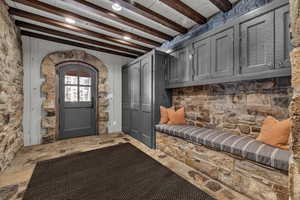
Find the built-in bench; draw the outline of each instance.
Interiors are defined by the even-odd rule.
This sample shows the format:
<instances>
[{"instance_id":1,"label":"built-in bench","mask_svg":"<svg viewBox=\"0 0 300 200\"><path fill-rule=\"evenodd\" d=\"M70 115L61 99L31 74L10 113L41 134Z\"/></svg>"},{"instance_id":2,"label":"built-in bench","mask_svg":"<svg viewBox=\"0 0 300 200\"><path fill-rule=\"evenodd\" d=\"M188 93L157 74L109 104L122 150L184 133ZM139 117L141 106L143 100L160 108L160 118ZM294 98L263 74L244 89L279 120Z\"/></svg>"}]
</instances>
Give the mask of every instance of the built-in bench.
<instances>
[{"instance_id":1,"label":"built-in bench","mask_svg":"<svg viewBox=\"0 0 300 200\"><path fill-rule=\"evenodd\" d=\"M270 146L256 140L250 137L231 134L222 132L217 130L187 125L172 125L160 124L155 127L157 131L165 133L201 144L216 150L221 151L227 152L258 163L273 167L277 169L287 171L289 166L289 160L292 156L290 152L285 150Z\"/></svg>"},{"instance_id":2,"label":"built-in bench","mask_svg":"<svg viewBox=\"0 0 300 200\"><path fill-rule=\"evenodd\" d=\"M288 199L288 178L287 174L291 152L273 147L260 142L250 137L237 135L216 130L188 125L172 125L160 124L156 126L156 134L157 148L178 160L207 175L214 179L219 181L237 191L254 199L265 200L283 200Z\"/></svg>"}]
</instances>

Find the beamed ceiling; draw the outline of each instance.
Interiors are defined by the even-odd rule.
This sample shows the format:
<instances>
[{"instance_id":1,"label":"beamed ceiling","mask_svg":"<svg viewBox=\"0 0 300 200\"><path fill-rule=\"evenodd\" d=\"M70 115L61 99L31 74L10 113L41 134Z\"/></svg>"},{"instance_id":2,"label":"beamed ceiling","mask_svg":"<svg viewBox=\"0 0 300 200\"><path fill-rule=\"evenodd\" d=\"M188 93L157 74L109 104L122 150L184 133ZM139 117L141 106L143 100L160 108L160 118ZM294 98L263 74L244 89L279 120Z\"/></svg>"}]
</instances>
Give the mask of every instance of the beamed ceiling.
<instances>
[{"instance_id":1,"label":"beamed ceiling","mask_svg":"<svg viewBox=\"0 0 300 200\"><path fill-rule=\"evenodd\" d=\"M134 58L141 55L162 44L166 41L171 40L179 34L186 34L194 25L206 23L209 18L219 12L225 12L231 9L238 0L130 0L29 0L5 0L10 7L9 12L15 18L17 26L21 28L21 34L27 36L94 50L97 51ZM116 11L111 6L116 3L122 7L121 11ZM66 22L66 17L75 20L75 23Z\"/></svg>"}]
</instances>

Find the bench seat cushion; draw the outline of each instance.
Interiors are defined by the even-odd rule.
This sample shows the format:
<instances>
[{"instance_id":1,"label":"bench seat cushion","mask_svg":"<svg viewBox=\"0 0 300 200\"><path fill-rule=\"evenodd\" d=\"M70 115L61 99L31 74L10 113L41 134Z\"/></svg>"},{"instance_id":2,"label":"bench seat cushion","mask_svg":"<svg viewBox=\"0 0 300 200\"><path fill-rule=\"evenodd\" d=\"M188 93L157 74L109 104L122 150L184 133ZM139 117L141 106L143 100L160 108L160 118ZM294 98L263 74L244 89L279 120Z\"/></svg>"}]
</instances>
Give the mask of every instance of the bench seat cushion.
<instances>
[{"instance_id":1,"label":"bench seat cushion","mask_svg":"<svg viewBox=\"0 0 300 200\"><path fill-rule=\"evenodd\" d=\"M284 150L265 144L247 136L241 136L228 133L212 129L187 125L174 125L160 124L156 126L156 130L160 132L185 139L217 150L222 151L236 155L244 158L250 160L278 169L288 171L289 164L289 160L291 157L291 152Z\"/></svg>"}]
</instances>

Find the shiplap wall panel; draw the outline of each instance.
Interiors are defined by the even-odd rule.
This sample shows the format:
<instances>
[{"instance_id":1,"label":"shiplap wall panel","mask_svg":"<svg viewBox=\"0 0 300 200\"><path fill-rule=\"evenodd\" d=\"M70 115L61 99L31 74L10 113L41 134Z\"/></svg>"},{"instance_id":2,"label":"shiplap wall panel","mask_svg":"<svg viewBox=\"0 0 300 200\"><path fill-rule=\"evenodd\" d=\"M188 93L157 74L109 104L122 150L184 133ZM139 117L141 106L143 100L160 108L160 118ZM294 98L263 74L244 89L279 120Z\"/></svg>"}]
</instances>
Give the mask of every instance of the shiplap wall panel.
<instances>
[{"instance_id":1,"label":"shiplap wall panel","mask_svg":"<svg viewBox=\"0 0 300 200\"><path fill-rule=\"evenodd\" d=\"M109 132L114 132L121 131L121 66L129 62L131 59L114 55L88 50L66 45L23 36L22 38L23 46L24 79L24 116L23 120L24 136L24 140L25 146L40 144L41 139L41 135L44 131L41 127L41 119L44 114L41 108L42 102L44 97L41 93L41 85L44 80L41 74L41 63L44 57L50 53L57 51L63 51L75 49L83 50L90 54L95 56L101 60L108 67L109 75L107 82L109 86L109 105L108 109L109 115Z\"/></svg>"}]
</instances>

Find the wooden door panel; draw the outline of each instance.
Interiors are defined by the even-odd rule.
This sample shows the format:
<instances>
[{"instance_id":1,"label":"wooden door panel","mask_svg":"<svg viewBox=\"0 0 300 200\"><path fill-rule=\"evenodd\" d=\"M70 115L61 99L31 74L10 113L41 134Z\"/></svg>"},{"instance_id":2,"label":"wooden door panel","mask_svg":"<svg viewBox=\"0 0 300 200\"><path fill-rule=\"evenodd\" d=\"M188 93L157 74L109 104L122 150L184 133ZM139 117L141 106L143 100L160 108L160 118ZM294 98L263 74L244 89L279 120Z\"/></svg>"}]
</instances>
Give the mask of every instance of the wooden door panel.
<instances>
[{"instance_id":1,"label":"wooden door panel","mask_svg":"<svg viewBox=\"0 0 300 200\"><path fill-rule=\"evenodd\" d=\"M59 68L59 100L60 98L59 107L59 139L91 135L97 135L96 122L96 93L97 95L96 86L97 81L96 71L92 68L88 66L77 64L68 64Z\"/></svg>"},{"instance_id":2,"label":"wooden door panel","mask_svg":"<svg viewBox=\"0 0 300 200\"><path fill-rule=\"evenodd\" d=\"M141 87L140 78L140 61L139 61L131 66L130 67L130 79L131 85L130 83L131 97L131 108L135 110L140 110L140 85Z\"/></svg>"},{"instance_id":3,"label":"wooden door panel","mask_svg":"<svg viewBox=\"0 0 300 200\"><path fill-rule=\"evenodd\" d=\"M131 129L130 130L130 134L135 138L141 141L141 131L140 131L142 123L141 114L139 110L132 109L130 113L131 116L130 117L131 121L130 119L130 125Z\"/></svg>"},{"instance_id":4,"label":"wooden door panel","mask_svg":"<svg viewBox=\"0 0 300 200\"><path fill-rule=\"evenodd\" d=\"M190 81L192 80L192 70L191 65L192 61L190 55L190 48L188 47L180 49L179 49L175 51L170 54L170 62L168 74L169 81L168 81L170 84L175 83L180 83Z\"/></svg>"},{"instance_id":5,"label":"wooden door panel","mask_svg":"<svg viewBox=\"0 0 300 200\"><path fill-rule=\"evenodd\" d=\"M271 12L261 16L245 22L240 25L241 45L241 69L240 71L242 74L247 73L259 72L273 69L274 67L274 23L274 14L275 13Z\"/></svg>"},{"instance_id":6,"label":"wooden door panel","mask_svg":"<svg viewBox=\"0 0 300 200\"><path fill-rule=\"evenodd\" d=\"M143 142L144 143L150 147L151 147L153 138L154 137L154 133L152 127L152 113L150 112L143 112L143 115L141 117L141 138Z\"/></svg>"},{"instance_id":7,"label":"wooden door panel","mask_svg":"<svg viewBox=\"0 0 300 200\"><path fill-rule=\"evenodd\" d=\"M153 136L152 127L151 129L152 121L152 81L153 77L152 70L152 55L150 55L141 60L141 114L140 118L142 119L139 125L140 125L140 133L141 139L146 145L151 146L151 139Z\"/></svg>"},{"instance_id":8,"label":"wooden door panel","mask_svg":"<svg viewBox=\"0 0 300 200\"><path fill-rule=\"evenodd\" d=\"M292 47L290 39L290 33L289 29L290 23L290 18L289 5L287 5L275 11L275 63L275 68L286 68L291 66L289 53L292 49Z\"/></svg>"},{"instance_id":9,"label":"wooden door panel","mask_svg":"<svg viewBox=\"0 0 300 200\"><path fill-rule=\"evenodd\" d=\"M204 79L210 76L211 60L211 39L209 38L202 40L195 43L194 46L194 61L193 65L194 73L194 80L199 80Z\"/></svg>"},{"instance_id":10,"label":"wooden door panel","mask_svg":"<svg viewBox=\"0 0 300 200\"><path fill-rule=\"evenodd\" d=\"M214 77L218 77L229 76L233 75L234 67L234 47L233 32L233 28L226 30L215 35L211 37L212 53L212 76Z\"/></svg>"},{"instance_id":11,"label":"wooden door panel","mask_svg":"<svg viewBox=\"0 0 300 200\"><path fill-rule=\"evenodd\" d=\"M178 56L176 51L172 53L171 52L169 59L170 60L169 63L168 78L168 82L171 83L175 83L179 82L179 78L178 63Z\"/></svg>"},{"instance_id":12,"label":"wooden door panel","mask_svg":"<svg viewBox=\"0 0 300 200\"><path fill-rule=\"evenodd\" d=\"M191 69L189 53L189 48L187 47L178 51L178 62L177 66L178 68L178 72L179 82L186 82L190 80L191 80Z\"/></svg>"},{"instance_id":13,"label":"wooden door panel","mask_svg":"<svg viewBox=\"0 0 300 200\"><path fill-rule=\"evenodd\" d=\"M126 68L122 70L122 128L124 132L129 133L130 131L130 119L131 115L130 114L131 110L130 105L130 81L129 72L129 68Z\"/></svg>"},{"instance_id":14,"label":"wooden door panel","mask_svg":"<svg viewBox=\"0 0 300 200\"><path fill-rule=\"evenodd\" d=\"M152 56L149 56L141 60L141 111L144 112L151 112L152 94Z\"/></svg>"}]
</instances>

